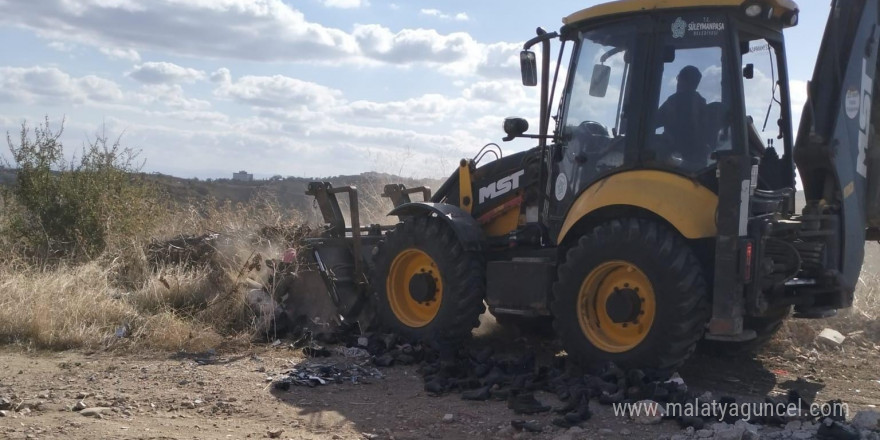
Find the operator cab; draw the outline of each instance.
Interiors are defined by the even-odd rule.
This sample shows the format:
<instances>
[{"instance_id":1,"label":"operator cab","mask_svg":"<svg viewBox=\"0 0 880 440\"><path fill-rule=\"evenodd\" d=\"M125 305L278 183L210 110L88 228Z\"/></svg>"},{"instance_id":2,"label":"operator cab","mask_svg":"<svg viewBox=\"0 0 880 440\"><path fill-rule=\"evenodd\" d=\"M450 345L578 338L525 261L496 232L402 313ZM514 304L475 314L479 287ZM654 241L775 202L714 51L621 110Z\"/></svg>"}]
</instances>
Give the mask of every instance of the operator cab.
<instances>
[{"instance_id":1,"label":"operator cab","mask_svg":"<svg viewBox=\"0 0 880 440\"><path fill-rule=\"evenodd\" d=\"M565 18L559 39L573 44L566 84L559 103L555 129L551 136L550 176L554 177L549 223L559 225L574 200L593 183L612 174L634 169L672 172L694 180L718 193L717 161L725 155L752 156L755 165L761 164L753 186L770 191L794 187L791 114L782 29L797 22L797 7L786 0L760 2L724 1L713 7L687 8L689 1L680 1L682 7L658 8L643 0L628 0L591 7Z\"/></svg>"}]
</instances>

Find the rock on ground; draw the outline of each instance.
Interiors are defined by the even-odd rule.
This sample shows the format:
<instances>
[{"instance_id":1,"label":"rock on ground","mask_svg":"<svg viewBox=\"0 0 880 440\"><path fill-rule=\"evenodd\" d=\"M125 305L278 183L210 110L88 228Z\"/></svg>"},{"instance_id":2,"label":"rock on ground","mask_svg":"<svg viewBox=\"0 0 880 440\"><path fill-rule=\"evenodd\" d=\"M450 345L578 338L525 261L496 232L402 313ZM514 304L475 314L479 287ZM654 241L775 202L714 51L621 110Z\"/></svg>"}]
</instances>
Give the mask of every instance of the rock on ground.
<instances>
[{"instance_id":1,"label":"rock on ground","mask_svg":"<svg viewBox=\"0 0 880 440\"><path fill-rule=\"evenodd\" d=\"M880 429L880 412L872 411L859 411L852 420L852 425L860 429L873 430Z\"/></svg>"},{"instance_id":2,"label":"rock on ground","mask_svg":"<svg viewBox=\"0 0 880 440\"><path fill-rule=\"evenodd\" d=\"M656 402L649 400L642 400L634 404L634 406L642 410L637 414L632 412L631 417L634 422L638 424L647 425L659 424L665 415L664 409Z\"/></svg>"},{"instance_id":3,"label":"rock on ground","mask_svg":"<svg viewBox=\"0 0 880 440\"><path fill-rule=\"evenodd\" d=\"M839 346L843 343L846 338L844 335L837 331L829 328L826 328L821 331L817 337L817 342L833 347Z\"/></svg>"},{"instance_id":4,"label":"rock on ground","mask_svg":"<svg viewBox=\"0 0 880 440\"><path fill-rule=\"evenodd\" d=\"M101 418L103 412L109 410L109 408L103 407L93 407L91 408L85 408L80 411L79 410L79 414L86 417Z\"/></svg>"}]
</instances>

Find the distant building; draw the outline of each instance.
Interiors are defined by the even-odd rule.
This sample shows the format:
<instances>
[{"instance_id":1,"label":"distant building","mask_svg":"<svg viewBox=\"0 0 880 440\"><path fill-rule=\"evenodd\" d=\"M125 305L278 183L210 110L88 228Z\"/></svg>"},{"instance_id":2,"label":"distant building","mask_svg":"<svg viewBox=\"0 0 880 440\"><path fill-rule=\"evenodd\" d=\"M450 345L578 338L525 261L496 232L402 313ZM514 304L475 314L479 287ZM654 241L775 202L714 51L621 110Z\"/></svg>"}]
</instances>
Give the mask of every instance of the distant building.
<instances>
[{"instance_id":1,"label":"distant building","mask_svg":"<svg viewBox=\"0 0 880 440\"><path fill-rule=\"evenodd\" d=\"M233 177L232 180L234 181L238 181L249 182L253 181L253 174L248 173L245 171L240 171L236 173L233 173Z\"/></svg>"}]
</instances>

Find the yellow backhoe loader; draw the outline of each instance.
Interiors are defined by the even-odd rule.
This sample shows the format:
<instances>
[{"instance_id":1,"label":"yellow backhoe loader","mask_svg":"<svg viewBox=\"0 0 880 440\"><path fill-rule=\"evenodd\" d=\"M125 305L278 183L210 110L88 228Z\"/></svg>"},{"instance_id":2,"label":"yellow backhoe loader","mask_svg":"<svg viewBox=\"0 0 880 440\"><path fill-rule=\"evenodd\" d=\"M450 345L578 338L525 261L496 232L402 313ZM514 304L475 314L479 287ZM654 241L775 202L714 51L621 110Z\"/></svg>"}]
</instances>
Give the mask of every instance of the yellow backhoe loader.
<instances>
[{"instance_id":1,"label":"yellow backhoe loader","mask_svg":"<svg viewBox=\"0 0 880 440\"><path fill-rule=\"evenodd\" d=\"M701 341L730 350L756 347L770 338L785 318L824 318L852 304L867 239L880 239L880 195L876 122L871 112L875 94L880 18L879 0L834 0L797 136L792 131L792 107L783 30L798 24L799 8L792 0L622 0L591 7L567 16L558 32L541 31L525 44L521 56L523 85L540 87L538 132L528 134L529 123L519 117L504 120L505 140L530 137L538 145L529 150L501 157L500 147L487 147L473 159L465 159L438 191L390 184L384 189L400 222L393 226L360 226L356 188L312 182L307 193L315 197L327 225L321 237L308 240L306 256L322 276L342 320L356 320L417 339L466 338L486 308L500 318L550 320L569 355L586 366L612 361L626 367L677 368ZM336 196L348 194L351 224L347 226ZM796 208L796 169L802 182L804 206ZM558 42L558 57L551 69L552 42ZM542 46L539 65L533 46ZM489 152L499 157L482 163Z\"/></svg>"}]
</instances>

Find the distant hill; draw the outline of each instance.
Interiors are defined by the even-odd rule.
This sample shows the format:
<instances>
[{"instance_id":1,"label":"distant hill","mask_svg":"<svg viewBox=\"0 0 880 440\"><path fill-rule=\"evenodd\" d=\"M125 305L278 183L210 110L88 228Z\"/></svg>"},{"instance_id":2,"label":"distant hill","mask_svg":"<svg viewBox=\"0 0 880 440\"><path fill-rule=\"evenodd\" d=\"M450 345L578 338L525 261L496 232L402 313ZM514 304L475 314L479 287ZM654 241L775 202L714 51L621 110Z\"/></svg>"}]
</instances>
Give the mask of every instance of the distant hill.
<instances>
[{"instance_id":1,"label":"distant hill","mask_svg":"<svg viewBox=\"0 0 880 440\"><path fill-rule=\"evenodd\" d=\"M358 187L363 212L377 211L376 215L387 212L390 206L381 194L386 183L402 183L408 187L427 186L435 190L442 184L442 180L404 178L383 173L367 172L358 175L338 176L323 178L277 177L265 180L239 181L228 179L187 179L156 173L143 175L153 181L173 200L181 203L214 200L220 203L226 202L246 204L260 198L268 198L276 202L281 209L292 209L303 212L310 212L313 208L312 197L304 195L308 184L313 181L328 181L335 187L350 185ZM15 183L16 170L0 168L0 185L10 185ZM344 203L345 196L339 196Z\"/></svg>"},{"instance_id":2,"label":"distant hill","mask_svg":"<svg viewBox=\"0 0 880 440\"><path fill-rule=\"evenodd\" d=\"M402 183L408 187L425 185L437 189L442 181L436 180L403 178L382 173L367 172L359 175L339 176L324 178L306 178L292 177L263 180L254 180L249 182L226 179L203 180L185 179L159 174L148 174L148 178L154 181L175 200L181 201L213 199L219 201L230 201L234 203L246 203L260 197L272 197L282 207L300 210L311 209L312 204L311 197L305 195L308 183L315 181L326 181L337 187L350 185L358 187L361 198L367 201L378 196L386 183Z\"/></svg>"}]
</instances>

